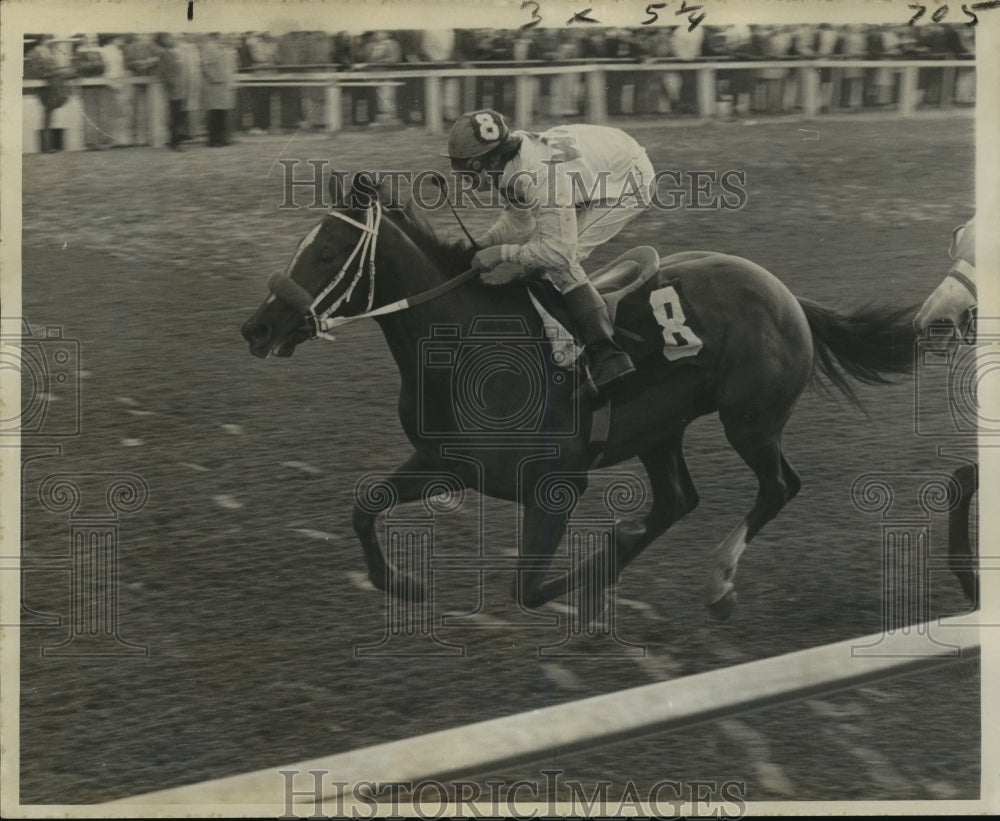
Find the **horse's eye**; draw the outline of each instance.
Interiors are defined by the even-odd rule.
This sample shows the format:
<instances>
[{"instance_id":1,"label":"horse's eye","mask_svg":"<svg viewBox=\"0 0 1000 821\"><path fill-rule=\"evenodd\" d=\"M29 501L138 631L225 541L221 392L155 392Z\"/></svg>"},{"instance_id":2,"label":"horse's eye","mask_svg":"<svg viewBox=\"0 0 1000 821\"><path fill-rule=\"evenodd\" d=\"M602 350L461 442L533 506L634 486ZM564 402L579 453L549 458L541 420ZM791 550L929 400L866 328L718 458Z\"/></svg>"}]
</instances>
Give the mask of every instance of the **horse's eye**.
<instances>
[{"instance_id":1,"label":"horse's eye","mask_svg":"<svg viewBox=\"0 0 1000 821\"><path fill-rule=\"evenodd\" d=\"M329 263L333 261L335 257L335 252L331 249L325 249L320 251L319 258L320 262L325 263Z\"/></svg>"}]
</instances>

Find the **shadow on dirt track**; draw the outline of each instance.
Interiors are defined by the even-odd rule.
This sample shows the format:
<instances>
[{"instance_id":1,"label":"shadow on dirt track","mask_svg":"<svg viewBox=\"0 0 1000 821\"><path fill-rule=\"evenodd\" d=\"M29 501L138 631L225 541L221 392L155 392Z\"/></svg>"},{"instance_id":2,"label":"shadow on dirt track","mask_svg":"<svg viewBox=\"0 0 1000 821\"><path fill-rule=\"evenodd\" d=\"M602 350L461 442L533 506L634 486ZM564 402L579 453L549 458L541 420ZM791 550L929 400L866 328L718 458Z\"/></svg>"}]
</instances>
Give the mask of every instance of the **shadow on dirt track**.
<instances>
[{"instance_id":1,"label":"shadow on dirt track","mask_svg":"<svg viewBox=\"0 0 1000 821\"><path fill-rule=\"evenodd\" d=\"M385 600L368 587L349 515L356 479L395 467L409 450L394 413L398 375L374 323L346 327L335 344L307 344L291 360L252 360L238 328L264 296L266 275L282 265L319 211L283 210L280 159L329 159L331 168L442 169L438 141L414 131L369 138L362 134L247 139L225 151L194 147L182 154L145 149L24 157L24 315L35 329L57 324L82 349L82 434L64 441L63 454L29 461L24 468L24 555L40 564L66 554L67 522L39 508L35 488L52 472L136 472L150 488L146 508L120 521L120 633L148 647L149 658L48 658L38 651L65 639L66 626L22 630L21 802L92 802L285 763L845 639L880 629L880 521L850 504L850 483L868 471L950 471L956 463L936 455L936 440L913 435L913 380L861 391L869 416L814 391L804 395L785 433L786 454L805 479L801 495L753 543L740 564L740 607L725 625L709 622L699 596L708 553L750 506L756 485L711 418L693 424L686 449L702 505L643 555L617 585L619 637L648 648L643 660L610 657L596 644L584 658L539 661L536 646L557 640L560 628L539 629L508 602L510 573L490 572L483 587L484 612L505 624L493 629L455 628L447 639L467 645L464 658L355 658L353 648L377 643L384 633ZM663 251L699 248L739 253L771 269L798 295L839 306L868 302L919 303L942 276L950 230L972 213L972 121L858 122L818 123L819 140L804 140L796 122L660 129L648 123L631 129L658 168L744 169L748 199L742 210L681 210L644 215L593 260L595 265L633 244L651 244ZM549 762L585 782L698 778L742 780L749 799L970 798L979 790L978 664L965 664L931 675L899 680ZM40 613L68 616L66 573L40 570L25 576L25 604ZM483 552L501 556L516 549L514 507L486 499ZM442 572L436 582L437 612L472 610L479 594L475 574ZM478 498L439 526L447 552L476 551ZM932 579L932 613L958 612L965 607L955 580L941 573ZM538 766L500 775L538 779ZM433 218L444 230L457 231L444 213Z\"/></svg>"}]
</instances>

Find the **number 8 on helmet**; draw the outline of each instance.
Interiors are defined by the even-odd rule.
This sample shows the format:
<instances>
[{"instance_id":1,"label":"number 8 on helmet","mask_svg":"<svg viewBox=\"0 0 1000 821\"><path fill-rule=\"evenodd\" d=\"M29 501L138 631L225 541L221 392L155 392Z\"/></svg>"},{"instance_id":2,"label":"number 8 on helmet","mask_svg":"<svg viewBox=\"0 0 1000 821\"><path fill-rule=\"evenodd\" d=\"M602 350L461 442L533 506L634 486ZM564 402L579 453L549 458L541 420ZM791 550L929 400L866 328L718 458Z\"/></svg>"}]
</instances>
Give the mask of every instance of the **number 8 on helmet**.
<instances>
[{"instance_id":1,"label":"number 8 on helmet","mask_svg":"<svg viewBox=\"0 0 1000 821\"><path fill-rule=\"evenodd\" d=\"M485 109L462 115L454 124L449 136L447 157L453 160L468 160L481 157L496 149L506 141L510 133L510 129L503 115L491 109Z\"/></svg>"}]
</instances>

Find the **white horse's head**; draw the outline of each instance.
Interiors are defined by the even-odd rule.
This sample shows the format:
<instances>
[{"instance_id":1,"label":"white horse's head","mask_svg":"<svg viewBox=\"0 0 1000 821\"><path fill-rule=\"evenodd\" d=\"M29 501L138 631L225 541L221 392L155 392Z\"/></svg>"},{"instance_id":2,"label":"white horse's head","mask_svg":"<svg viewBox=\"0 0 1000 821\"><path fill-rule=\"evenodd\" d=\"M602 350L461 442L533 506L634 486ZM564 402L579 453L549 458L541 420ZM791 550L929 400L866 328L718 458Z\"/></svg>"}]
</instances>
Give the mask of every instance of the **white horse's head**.
<instances>
[{"instance_id":1,"label":"white horse's head","mask_svg":"<svg viewBox=\"0 0 1000 821\"><path fill-rule=\"evenodd\" d=\"M963 337L969 330L971 314L977 303L975 256L975 217L954 230L949 254L954 262L944 279L926 300L914 319L914 327L918 334L925 335L931 323L950 323Z\"/></svg>"},{"instance_id":2,"label":"white horse's head","mask_svg":"<svg viewBox=\"0 0 1000 821\"><path fill-rule=\"evenodd\" d=\"M930 324L938 322L951 322L957 330L964 333L964 326L967 325L969 312L976 307L977 301L975 293L964 279L950 275L945 277L937 287L925 301L914 319L914 327L918 334L925 335Z\"/></svg>"}]
</instances>

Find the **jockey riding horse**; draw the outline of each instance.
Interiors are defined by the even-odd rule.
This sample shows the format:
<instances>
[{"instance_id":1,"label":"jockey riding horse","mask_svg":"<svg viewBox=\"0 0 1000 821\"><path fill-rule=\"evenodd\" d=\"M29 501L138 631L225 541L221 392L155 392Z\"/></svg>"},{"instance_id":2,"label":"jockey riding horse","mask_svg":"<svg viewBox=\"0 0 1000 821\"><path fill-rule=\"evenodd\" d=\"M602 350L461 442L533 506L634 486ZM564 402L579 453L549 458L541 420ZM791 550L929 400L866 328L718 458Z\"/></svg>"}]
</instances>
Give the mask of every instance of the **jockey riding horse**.
<instances>
[{"instance_id":1,"label":"jockey riding horse","mask_svg":"<svg viewBox=\"0 0 1000 821\"><path fill-rule=\"evenodd\" d=\"M512 278L493 271L502 263L516 263L522 271L546 276L560 293L587 355L591 376L598 391L635 369L630 357L613 341L613 328L606 305L580 265L596 247L608 241L649 206L655 173L644 149L630 136L617 128L578 124L558 126L540 134L511 130L502 114L487 108L462 115L450 131L447 155L455 172L471 176L478 191L493 185L506 205L501 216L487 232L475 240L480 249L472 260L486 283L499 284Z\"/></svg>"}]
</instances>

